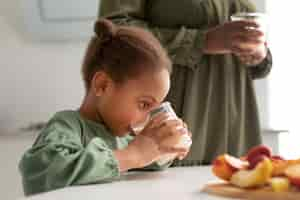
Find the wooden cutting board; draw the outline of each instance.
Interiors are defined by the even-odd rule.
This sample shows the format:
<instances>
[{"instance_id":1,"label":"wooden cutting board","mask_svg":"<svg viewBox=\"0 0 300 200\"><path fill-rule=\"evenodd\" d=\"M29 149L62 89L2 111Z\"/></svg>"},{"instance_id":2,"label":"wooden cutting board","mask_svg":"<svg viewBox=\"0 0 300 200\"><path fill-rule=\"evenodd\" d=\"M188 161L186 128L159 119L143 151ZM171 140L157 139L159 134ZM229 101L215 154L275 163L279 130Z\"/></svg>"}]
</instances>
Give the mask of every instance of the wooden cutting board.
<instances>
[{"instance_id":1,"label":"wooden cutting board","mask_svg":"<svg viewBox=\"0 0 300 200\"><path fill-rule=\"evenodd\" d=\"M266 187L254 189L247 189L239 188L230 184L226 183L211 183L213 184L208 184L201 190L206 193L219 196L226 197L241 199L262 200L300 200L300 191L294 189L293 191L285 192L273 192L270 187Z\"/></svg>"}]
</instances>

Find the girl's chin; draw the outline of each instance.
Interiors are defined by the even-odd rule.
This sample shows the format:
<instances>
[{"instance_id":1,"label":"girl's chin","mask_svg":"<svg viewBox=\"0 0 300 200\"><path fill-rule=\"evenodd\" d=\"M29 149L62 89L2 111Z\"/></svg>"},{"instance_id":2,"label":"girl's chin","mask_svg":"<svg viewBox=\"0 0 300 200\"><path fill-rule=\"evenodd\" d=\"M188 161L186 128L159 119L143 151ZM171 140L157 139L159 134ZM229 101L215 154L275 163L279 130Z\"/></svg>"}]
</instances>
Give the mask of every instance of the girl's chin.
<instances>
[{"instance_id":1,"label":"girl's chin","mask_svg":"<svg viewBox=\"0 0 300 200\"><path fill-rule=\"evenodd\" d=\"M116 131L115 133L112 134L119 137L121 137L131 134L132 131L130 130L124 130L120 131Z\"/></svg>"},{"instance_id":2,"label":"girl's chin","mask_svg":"<svg viewBox=\"0 0 300 200\"><path fill-rule=\"evenodd\" d=\"M123 132L117 135L120 137L123 137L130 134L130 132Z\"/></svg>"}]
</instances>

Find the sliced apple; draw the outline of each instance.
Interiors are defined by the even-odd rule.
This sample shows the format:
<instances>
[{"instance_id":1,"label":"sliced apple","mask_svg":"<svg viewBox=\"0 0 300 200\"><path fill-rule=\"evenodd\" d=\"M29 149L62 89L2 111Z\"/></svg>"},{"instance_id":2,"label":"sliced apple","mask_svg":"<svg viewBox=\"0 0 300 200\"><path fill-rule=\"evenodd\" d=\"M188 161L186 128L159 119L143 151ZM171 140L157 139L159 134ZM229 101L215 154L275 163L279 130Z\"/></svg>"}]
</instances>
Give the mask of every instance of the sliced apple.
<instances>
[{"instance_id":1,"label":"sliced apple","mask_svg":"<svg viewBox=\"0 0 300 200\"><path fill-rule=\"evenodd\" d=\"M271 160L287 160L282 157L283 156L276 155L272 155L271 158Z\"/></svg>"},{"instance_id":2,"label":"sliced apple","mask_svg":"<svg viewBox=\"0 0 300 200\"><path fill-rule=\"evenodd\" d=\"M212 166L212 172L219 178L227 181L231 178L232 174L238 170L247 168L248 164L249 165L247 161L244 161L234 157L227 154L224 154L219 156L213 161Z\"/></svg>"},{"instance_id":3,"label":"sliced apple","mask_svg":"<svg viewBox=\"0 0 300 200\"><path fill-rule=\"evenodd\" d=\"M268 158L264 155L256 155L258 156L254 157L248 161L249 163L248 169L254 169L258 163L259 163L265 159L266 158Z\"/></svg>"},{"instance_id":4,"label":"sliced apple","mask_svg":"<svg viewBox=\"0 0 300 200\"><path fill-rule=\"evenodd\" d=\"M288 178L286 177L274 177L270 179L269 183L271 186L271 187L274 192L285 192L289 190L290 188L290 182Z\"/></svg>"},{"instance_id":5,"label":"sliced apple","mask_svg":"<svg viewBox=\"0 0 300 200\"><path fill-rule=\"evenodd\" d=\"M292 184L300 188L300 164L289 165L285 170L284 173L288 178Z\"/></svg>"},{"instance_id":6,"label":"sliced apple","mask_svg":"<svg viewBox=\"0 0 300 200\"><path fill-rule=\"evenodd\" d=\"M282 160L276 160L272 159L273 170L272 175L273 177L278 176L283 176L285 171L288 166L290 166L289 162Z\"/></svg>"},{"instance_id":7,"label":"sliced apple","mask_svg":"<svg viewBox=\"0 0 300 200\"><path fill-rule=\"evenodd\" d=\"M225 153L224 158L228 164L232 167L237 170L244 169L245 169L249 166L249 162L245 160L240 159L233 156L231 156L227 154L226 155Z\"/></svg>"},{"instance_id":8,"label":"sliced apple","mask_svg":"<svg viewBox=\"0 0 300 200\"><path fill-rule=\"evenodd\" d=\"M272 153L270 148L264 145L257 145L259 146L252 147L248 152L246 156L246 159L249 161L257 157L258 156L263 155L269 158L271 157Z\"/></svg>"},{"instance_id":9,"label":"sliced apple","mask_svg":"<svg viewBox=\"0 0 300 200\"><path fill-rule=\"evenodd\" d=\"M223 180L229 180L232 175L236 170L231 166L230 166L226 160L224 155L219 155L212 163L212 171L214 175Z\"/></svg>"},{"instance_id":10,"label":"sliced apple","mask_svg":"<svg viewBox=\"0 0 300 200\"><path fill-rule=\"evenodd\" d=\"M281 176L285 175L285 170L289 167L293 165L300 164L300 159L292 160L283 160L275 159L271 159L272 161L273 169L272 176Z\"/></svg>"},{"instance_id":11,"label":"sliced apple","mask_svg":"<svg viewBox=\"0 0 300 200\"><path fill-rule=\"evenodd\" d=\"M247 188L256 187L266 184L270 178L272 173L272 164L269 158L264 158L261 162L257 164L255 168L251 170L243 169L245 170L240 170L236 172L231 176L230 181L233 185L243 188Z\"/></svg>"}]
</instances>

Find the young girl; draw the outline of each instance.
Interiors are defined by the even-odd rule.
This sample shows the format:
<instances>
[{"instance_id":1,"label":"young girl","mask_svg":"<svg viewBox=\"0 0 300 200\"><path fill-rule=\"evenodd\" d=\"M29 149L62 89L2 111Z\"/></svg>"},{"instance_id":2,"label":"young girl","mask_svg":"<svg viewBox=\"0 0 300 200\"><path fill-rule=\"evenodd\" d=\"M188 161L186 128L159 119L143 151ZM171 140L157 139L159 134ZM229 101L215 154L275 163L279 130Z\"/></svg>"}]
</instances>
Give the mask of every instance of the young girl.
<instances>
[{"instance_id":1,"label":"young girl","mask_svg":"<svg viewBox=\"0 0 300 200\"><path fill-rule=\"evenodd\" d=\"M171 153L177 154L179 158L183 158L188 152L189 148L176 148L175 146L179 141L182 134L186 134L186 125L179 119L170 119L166 113L156 115L136 137L129 135L134 126L144 122L148 117L149 112L160 104L167 95L170 85L171 63L166 53L152 34L138 28L117 26L106 20L98 20L95 25L95 35L90 41L83 64L82 72L86 90L86 94L79 111L64 111L56 113L41 133L31 149L26 152L21 160L19 165L23 180L24 191L26 195L42 192L71 185L87 184L112 180L119 177L121 173L130 169L143 168L157 170L169 167L170 162L162 166L155 162L162 156Z\"/></svg>"}]
</instances>

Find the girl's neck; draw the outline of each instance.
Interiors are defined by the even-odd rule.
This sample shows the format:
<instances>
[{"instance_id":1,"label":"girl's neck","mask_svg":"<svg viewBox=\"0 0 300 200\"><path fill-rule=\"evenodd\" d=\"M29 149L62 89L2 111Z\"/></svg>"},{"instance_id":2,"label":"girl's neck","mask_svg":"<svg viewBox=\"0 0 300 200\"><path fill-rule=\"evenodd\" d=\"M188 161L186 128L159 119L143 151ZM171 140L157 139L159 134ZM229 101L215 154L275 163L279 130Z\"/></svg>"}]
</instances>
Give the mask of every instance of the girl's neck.
<instances>
[{"instance_id":1,"label":"girl's neck","mask_svg":"<svg viewBox=\"0 0 300 200\"><path fill-rule=\"evenodd\" d=\"M102 118L101 118L100 114L97 109L95 102L95 100L93 99L87 94L84 99L79 109L79 112L82 117L86 119L101 123L103 122Z\"/></svg>"}]
</instances>

